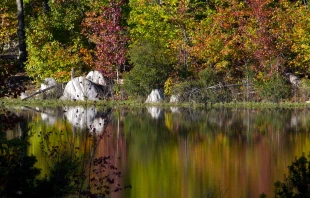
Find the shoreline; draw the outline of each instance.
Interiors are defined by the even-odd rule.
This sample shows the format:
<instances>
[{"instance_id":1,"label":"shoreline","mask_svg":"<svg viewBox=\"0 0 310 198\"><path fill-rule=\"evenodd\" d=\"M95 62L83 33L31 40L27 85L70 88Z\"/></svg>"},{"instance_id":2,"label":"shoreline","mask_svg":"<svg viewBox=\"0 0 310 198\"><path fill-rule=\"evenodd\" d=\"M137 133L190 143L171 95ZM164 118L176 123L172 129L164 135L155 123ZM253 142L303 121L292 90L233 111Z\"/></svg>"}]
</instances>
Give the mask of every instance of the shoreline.
<instances>
[{"instance_id":1,"label":"shoreline","mask_svg":"<svg viewBox=\"0 0 310 198\"><path fill-rule=\"evenodd\" d=\"M165 108L173 107L190 108L310 108L310 103L304 102L272 102L268 101L264 102L245 102L241 101L239 102L217 103L171 103L167 102L153 103L146 103L142 101L136 100L124 100L122 101L110 100L90 101L92 100L84 101L58 100L60 99L50 100L32 99L24 101L20 99L4 98L0 98L0 102L2 106L8 107L13 106L26 106L51 107L74 106L87 106L108 107L149 107L153 106Z\"/></svg>"}]
</instances>

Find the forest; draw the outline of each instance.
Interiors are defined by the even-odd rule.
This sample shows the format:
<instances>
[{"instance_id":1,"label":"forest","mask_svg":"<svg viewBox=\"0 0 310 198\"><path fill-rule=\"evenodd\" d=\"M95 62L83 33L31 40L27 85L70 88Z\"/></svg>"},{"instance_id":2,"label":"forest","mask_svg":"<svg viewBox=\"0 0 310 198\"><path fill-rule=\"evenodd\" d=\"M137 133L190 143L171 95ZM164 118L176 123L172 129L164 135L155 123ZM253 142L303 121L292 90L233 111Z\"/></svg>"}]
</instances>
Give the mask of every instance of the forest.
<instances>
[{"instance_id":1,"label":"forest","mask_svg":"<svg viewBox=\"0 0 310 198\"><path fill-rule=\"evenodd\" d=\"M178 95L181 100L201 102L206 100L215 102L239 100L256 101L287 101L293 99L307 101L310 94L310 6L308 0L15 0L0 0L0 31L1 97L15 91L4 84L5 80L16 71L23 71L34 81L38 83L48 77L53 77L59 82L69 82L72 68L76 69L76 75L83 75L92 70L98 70L111 80L122 79L124 83L114 87L114 94L130 99L145 97L154 89L164 89L165 96ZM290 76L298 78L298 83L290 83Z\"/></svg>"}]
</instances>

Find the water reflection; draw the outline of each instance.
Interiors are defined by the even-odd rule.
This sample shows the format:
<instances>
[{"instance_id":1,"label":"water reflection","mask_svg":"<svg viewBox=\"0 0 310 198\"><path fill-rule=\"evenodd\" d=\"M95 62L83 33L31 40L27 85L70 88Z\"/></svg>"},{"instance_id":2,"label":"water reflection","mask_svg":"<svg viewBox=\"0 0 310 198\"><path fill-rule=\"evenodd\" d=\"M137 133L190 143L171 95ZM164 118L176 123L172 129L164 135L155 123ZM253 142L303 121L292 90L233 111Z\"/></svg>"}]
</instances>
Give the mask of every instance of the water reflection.
<instances>
[{"instance_id":1,"label":"water reflection","mask_svg":"<svg viewBox=\"0 0 310 198\"><path fill-rule=\"evenodd\" d=\"M27 134L27 140L30 144L26 153L30 156L34 155L38 161L35 165L41 172L35 185L33 185L33 193L28 195L42 197L63 197L69 195L76 195L89 197L98 196L102 196L128 188L128 184L121 185L118 181L121 173L115 164L117 158L109 154L105 155L98 154L98 145L102 144L103 138L106 132L107 123L110 122L111 110L109 109L99 110L93 107L74 107L51 109L47 108L39 109L41 108L22 107L22 111L18 111L18 114L26 119L27 125L23 127L18 127L14 130L23 131L18 133L23 134ZM25 192L20 192L23 197ZM0 196L2 191L0 189Z\"/></svg>"},{"instance_id":2,"label":"water reflection","mask_svg":"<svg viewBox=\"0 0 310 198\"><path fill-rule=\"evenodd\" d=\"M179 108L177 107L170 107L171 112L174 113L180 113Z\"/></svg>"},{"instance_id":3,"label":"water reflection","mask_svg":"<svg viewBox=\"0 0 310 198\"><path fill-rule=\"evenodd\" d=\"M162 118L163 116L163 112L161 108L159 107L153 106L151 107L147 107L147 110L152 117L152 118L157 119Z\"/></svg>"},{"instance_id":4,"label":"water reflection","mask_svg":"<svg viewBox=\"0 0 310 198\"><path fill-rule=\"evenodd\" d=\"M61 109L53 116L57 115L53 125L42 118L41 113L32 111L22 112L28 119L28 126L31 133L35 135L30 140L29 154L34 154L39 160L37 166L41 168L44 174L49 174L46 164L53 163L44 156L39 132L51 132L49 141L52 147L61 142L65 143L64 150L73 151L79 156L88 156L88 159L100 159L104 156L111 156L112 164L122 173L122 177L115 178L115 182L123 186L130 184L134 187L130 190L121 192L111 195L116 197L201 197L216 193L225 193L225 197L257 197L263 192L273 198L273 185L275 181L283 179L283 174L287 172L287 166L294 160L295 156L300 156L304 152L308 153L310 149L310 139L309 135L310 123L310 110L306 109L298 110L290 109L206 109L172 108L166 109L155 107L133 109L129 108L106 110L102 111L96 108L88 109L81 107L73 107L75 108ZM97 168L94 175L88 176L99 180L98 175L102 169ZM56 131L64 131L56 135ZM78 152L73 149L80 148ZM86 170L92 170L88 166Z\"/></svg>"},{"instance_id":5,"label":"water reflection","mask_svg":"<svg viewBox=\"0 0 310 198\"><path fill-rule=\"evenodd\" d=\"M98 134L102 134L104 131L107 120L109 117L110 110L106 110L106 112L99 111L94 107L90 107L86 108L84 107L79 106L75 107L68 107L64 108L66 109L64 114L65 116L72 125L73 127L78 128L82 130L85 129L89 129L89 130Z\"/></svg>"},{"instance_id":6,"label":"water reflection","mask_svg":"<svg viewBox=\"0 0 310 198\"><path fill-rule=\"evenodd\" d=\"M32 108L27 106L23 106L22 109L22 110L26 110L40 113L41 115L42 120L49 125L54 125L56 123L57 119L58 116L59 118L59 115L57 115L57 109L46 109L48 108L42 109L38 107L34 108Z\"/></svg>"}]
</instances>

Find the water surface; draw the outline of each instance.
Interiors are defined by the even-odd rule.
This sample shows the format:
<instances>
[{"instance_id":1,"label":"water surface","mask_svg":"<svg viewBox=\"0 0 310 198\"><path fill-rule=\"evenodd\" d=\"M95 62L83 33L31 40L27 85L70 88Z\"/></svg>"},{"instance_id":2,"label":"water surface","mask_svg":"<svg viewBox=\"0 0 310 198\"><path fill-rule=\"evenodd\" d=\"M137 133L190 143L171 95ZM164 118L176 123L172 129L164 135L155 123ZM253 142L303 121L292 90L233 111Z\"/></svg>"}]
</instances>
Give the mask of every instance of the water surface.
<instances>
[{"instance_id":1,"label":"water surface","mask_svg":"<svg viewBox=\"0 0 310 198\"><path fill-rule=\"evenodd\" d=\"M26 128L32 135L28 151L29 155L33 154L38 158L37 167L42 169L41 175L49 174L47 166L52 163L44 154L42 136L46 131L51 133L50 143L57 146L60 142L65 143L64 149L73 150L79 148L77 152L81 155L86 153L93 157L112 156L112 163L120 171L122 176L116 179L121 186L129 184L133 187L110 195L114 197L131 197L135 198L154 197L179 197L206 197L210 196L231 198L242 197L257 197L264 192L269 198L274 196L274 181L283 180L283 176L287 171L287 166L304 152L308 154L310 150L310 138L309 134L310 122L310 111L306 109L299 110L295 109L211 109L169 108L163 109L158 107L138 108L103 109L96 107L76 107L52 109L36 109L25 107L15 111L26 118L26 122L18 124L14 130L8 134L9 138L20 136ZM99 137L94 142L94 136ZM90 139L90 134L94 135Z\"/></svg>"}]
</instances>

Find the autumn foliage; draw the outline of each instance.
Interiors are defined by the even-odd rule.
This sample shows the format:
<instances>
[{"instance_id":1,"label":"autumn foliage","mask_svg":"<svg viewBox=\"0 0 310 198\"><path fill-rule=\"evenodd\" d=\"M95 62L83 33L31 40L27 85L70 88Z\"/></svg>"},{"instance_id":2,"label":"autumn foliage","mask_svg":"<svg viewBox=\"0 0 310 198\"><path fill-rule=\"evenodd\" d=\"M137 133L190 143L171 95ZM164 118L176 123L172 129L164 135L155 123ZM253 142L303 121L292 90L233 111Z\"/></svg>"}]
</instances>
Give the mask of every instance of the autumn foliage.
<instances>
[{"instance_id":1,"label":"autumn foliage","mask_svg":"<svg viewBox=\"0 0 310 198\"><path fill-rule=\"evenodd\" d=\"M78 74L84 74L88 71L95 69L100 71L112 79L119 77L124 77L133 93L145 93L154 88L163 88L167 78L173 84L199 79L199 73L205 70L211 71L221 83L258 82L264 83L283 75L284 71L288 71L304 78L308 78L310 71L310 13L308 1L296 0L225 0L221 1L213 0L208 1L196 0L187 1L183 0L152 1L146 0L99 0L89 1L85 0L55 1L29 0L25 2L26 14L27 49L29 53L26 70L29 75L38 81L51 76L61 81L67 81L72 67L76 68ZM13 31L16 24L9 9L13 4L8 0L1 2L0 14L2 21L0 28L1 41L6 42L14 37Z\"/></svg>"},{"instance_id":2,"label":"autumn foliage","mask_svg":"<svg viewBox=\"0 0 310 198\"><path fill-rule=\"evenodd\" d=\"M90 11L86 13L86 17L83 23L84 30L84 34L96 45L94 52L95 62L95 68L103 73L107 76L115 78L122 66L124 66L126 62L126 49L128 37L126 34L126 28L121 24L122 20L122 9L123 1L110 0L107 5L102 7L99 11Z\"/></svg>"}]
</instances>

